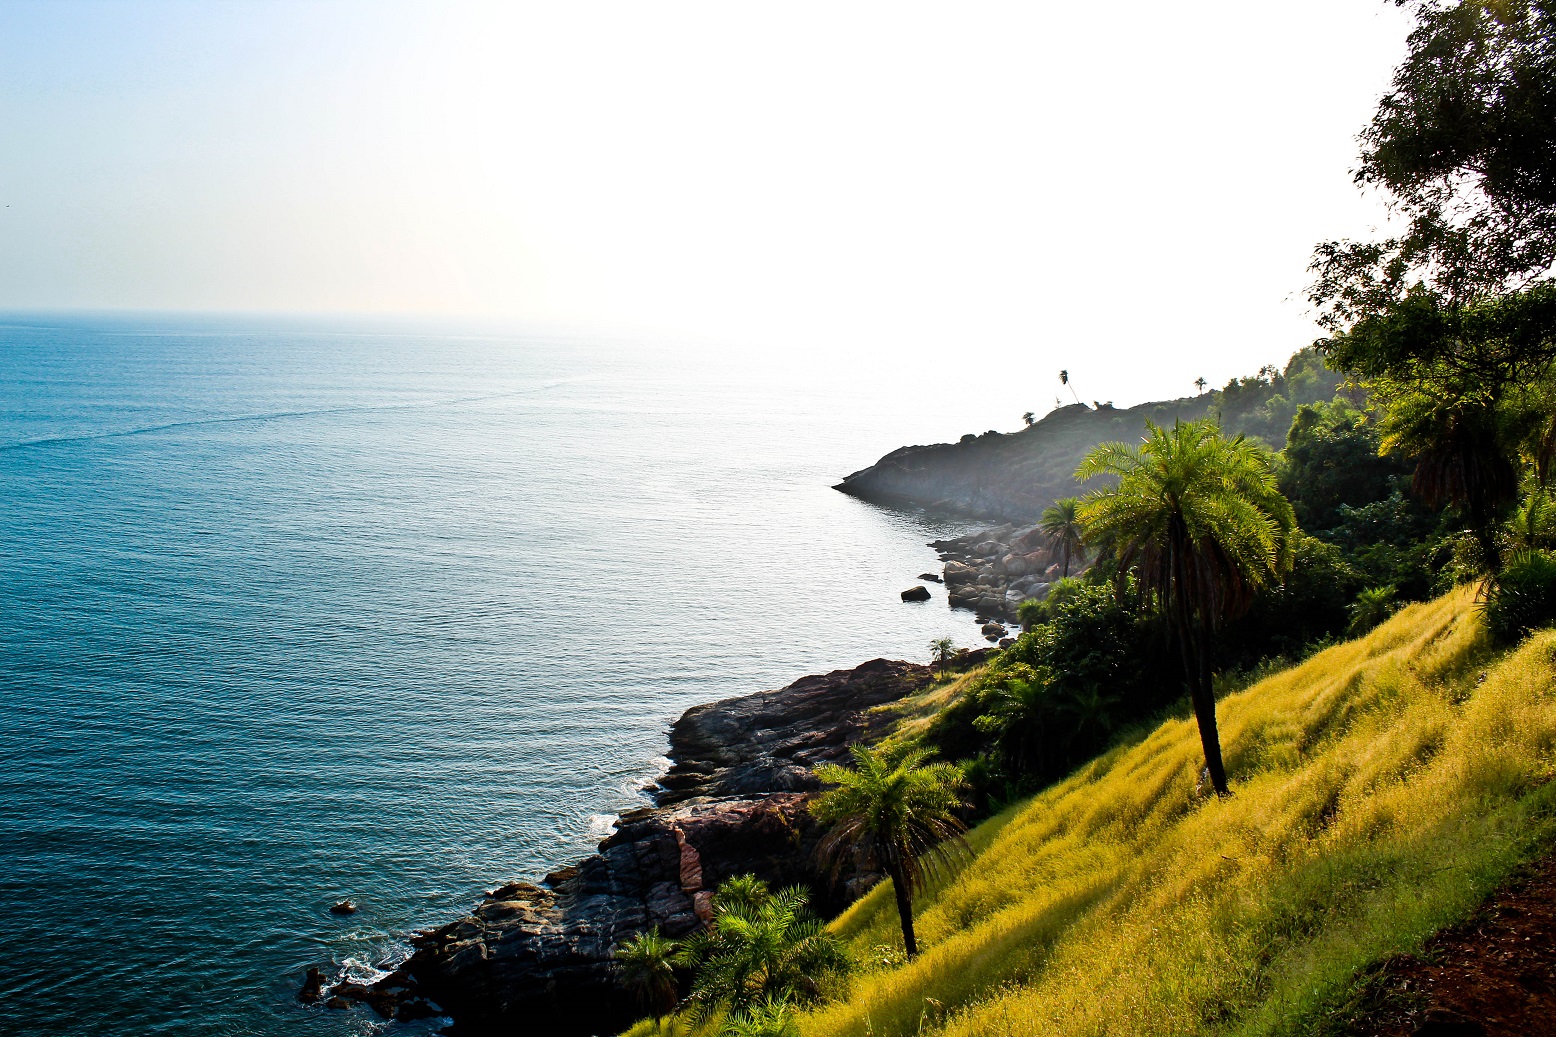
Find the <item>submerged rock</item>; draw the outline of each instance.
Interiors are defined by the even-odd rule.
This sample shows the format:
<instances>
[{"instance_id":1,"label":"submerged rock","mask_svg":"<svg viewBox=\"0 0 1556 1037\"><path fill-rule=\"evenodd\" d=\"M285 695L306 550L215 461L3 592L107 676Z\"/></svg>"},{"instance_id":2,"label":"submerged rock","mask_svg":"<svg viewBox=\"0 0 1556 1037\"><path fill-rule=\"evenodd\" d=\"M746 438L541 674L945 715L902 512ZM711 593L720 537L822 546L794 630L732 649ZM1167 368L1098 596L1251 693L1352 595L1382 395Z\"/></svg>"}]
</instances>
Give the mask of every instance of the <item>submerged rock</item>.
<instances>
[{"instance_id":1,"label":"submerged rock","mask_svg":"<svg viewBox=\"0 0 1556 1037\"><path fill-rule=\"evenodd\" d=\"M925 586L920 585L901 592L901 600L904 602L921 602L930 600L931 595Z\"/></svg>"}]
</instances>

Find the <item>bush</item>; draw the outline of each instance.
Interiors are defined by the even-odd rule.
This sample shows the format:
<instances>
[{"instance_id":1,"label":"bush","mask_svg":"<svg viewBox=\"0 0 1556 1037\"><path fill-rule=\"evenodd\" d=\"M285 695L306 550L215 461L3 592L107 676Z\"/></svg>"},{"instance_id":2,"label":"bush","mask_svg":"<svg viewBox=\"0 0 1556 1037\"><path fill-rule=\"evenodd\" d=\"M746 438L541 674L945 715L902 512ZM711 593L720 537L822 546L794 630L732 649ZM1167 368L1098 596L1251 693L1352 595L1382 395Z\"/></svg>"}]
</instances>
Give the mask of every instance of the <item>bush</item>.
<instances>
[{"instance_id":1,"label":"bush","mask_svg":"<svg viewBox=\"0 0 1556 1037\"><path fill-rule=\"evenodd\" d=\"M1396 587L1390 586L1369 588L1360 592L1349 609L1350 621L1346 629L1347 636L1354 637L1360 636L1375 628L1391 616L1399 607Z\"/></svg>"},{"instance_id":2,"label":"bush","mask_svg":"<svg viewBox=\"0 0 1556 1037\"><path fill-rule=\"evenodd\" d=\"M1488 629L1494 639L1503 644L1519 641L1532 630L1556 624L1556 558L1547 552L1530 552L1519 553L1506 564L1486 600L1485 613Z\"/></svg>"}]
</instances>

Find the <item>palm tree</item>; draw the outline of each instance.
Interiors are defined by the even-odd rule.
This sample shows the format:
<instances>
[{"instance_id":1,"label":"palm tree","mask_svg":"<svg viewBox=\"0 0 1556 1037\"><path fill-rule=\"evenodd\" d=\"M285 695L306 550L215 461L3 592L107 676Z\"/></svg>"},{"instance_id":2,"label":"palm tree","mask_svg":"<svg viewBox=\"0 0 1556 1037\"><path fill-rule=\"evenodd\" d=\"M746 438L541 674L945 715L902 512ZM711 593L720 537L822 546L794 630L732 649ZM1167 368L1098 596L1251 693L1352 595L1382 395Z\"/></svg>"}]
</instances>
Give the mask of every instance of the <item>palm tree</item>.
<instances>
[{"instance_id":1,"label":"palm tree","mask_svg":"<svg viewBox=\"0 0 1556 1037\"><path fill-rule=\"evenodd\" d=\"M1049 739L1049 721L1053 706L1049 692L1049 676L1046 672L1034 680L1010 679L990 689L985 714L975 722L980 729L996 733L999 756L1008 771L1017 775L1034 773L1040 769L1043 761L1045 744Z\"/></svg>"},{"instance_id":2,"label":"palm tree","mask_svg":"<svg viewBox=\"0 0 1556 1037\"><path fill-rule=\"evenodd\" d=\"M1119 480L1113 488L1088 494L1079 512L1089 540L1111 552L1123 570L1134 570L1143 591L1157 601L1178 645L1197 720L1209 778L1218 794L1228 794L1217 729L1208 642L1222 623L1247 611L1259 590L1282 579L1290 569L1295 521L1291 506L1279 492L1268 453L1241 436L1226 440L1212 420L1176 422L1170 431L1149 422L1142 445L1104 444L1091 451L1075 473L1080 480L1109 475Z\"/></svg>"},{"instance_id":3,"label":"palm tree","mask_svg":"<svg viewBox=\"0 0 1556 1037\"><path fill-rule=\"evenodd\" d=\"M665 938L656 929L639 933L613 950L614 967L620 982L633 992L640 1008L658 1019L674 1008L677 997L677 985L673 964L677 948L674 942Z\"/></svg>"},{"instance_id":4,"label":"palm tree","mask_svg":"<svg viewBox=\"0 0 1556 1037\"><path fill-rule=\"evenodd\" d=\"M1074 498L1065 498L1056 501L1042 513L1039 523L1040 530L1045 534L1050 548L1060 550L1063 558L1063 577L1068 577L1072 553L1084 551L1084 530L1078 516L1079 502Z\"/></svg>"},{"instance_id":5,"label":"palm tree","mask_svg":"<svg viewBox=\"0 0 1556 1037\"><path fill-rule=\"evenodd\" d=\"M1077 404L1081 403L1073 386L1070 385L1069 371L1066 369L1059 371L1059 379L1062 385L1070 388Z\"/></svg>"},{"instance_id":6,"label":"palm tree","mask_svg":"<svg viewBox=\"0 0 1556 1037\"><path fill-rule=\"evenodd\" d=\"M920 889L929 871L965 846L960 837L967 828L958 815L964 805L960 795L965 783L961 768L949 764L928 762L933 751L900 747L851 747L854 770L828 763L814 769L819 780L832 787L811 803L814 817L832 828L818 849L838 869L850 855L858 854L865 866L880 869L892 880L907 957L918 954L912 915L912 895Z\"/></svg>"},{"instance_id":7,"label":"palm tree","mask_svg":"<svg viewBox=\"0 0 1556 1037\"><path fill-rule=\"evenodd\" d=\"M1199 394L1203 394L1204 391L1208 383L1202 376L1197 378L1194 383Z\"/></svg>"},{"instance_id":8,"label":"palm tree","mask_svg":"<svg viewBox=\"0 0 1556 1037\"><path fill-rule=\"evenodd\" d=\"M946 676L951 662L955 656L955 643L951 637L945 636L930 641L932 661L938 670L942 679Z\"/></svg>"},{"instance_id":9,"label":"palm tree","mask_svg":"<svg viewBox=\"0 0 1556 1037\"><path fill-rule=\"evenodd\" d=\"M724 886L741 881L743 885L714 894L713 919L707 928L686 942L675 960L696 970L689 1000L694 1018L703 1019L722 1006L733 1014L750 1013L760 1005L797 998L811 998L819 994L818 976L847 967L847 959L837 939L809 909L807 892L797 887L770 894L759 880L729 880Z\"/></svg>"}]
</instances>

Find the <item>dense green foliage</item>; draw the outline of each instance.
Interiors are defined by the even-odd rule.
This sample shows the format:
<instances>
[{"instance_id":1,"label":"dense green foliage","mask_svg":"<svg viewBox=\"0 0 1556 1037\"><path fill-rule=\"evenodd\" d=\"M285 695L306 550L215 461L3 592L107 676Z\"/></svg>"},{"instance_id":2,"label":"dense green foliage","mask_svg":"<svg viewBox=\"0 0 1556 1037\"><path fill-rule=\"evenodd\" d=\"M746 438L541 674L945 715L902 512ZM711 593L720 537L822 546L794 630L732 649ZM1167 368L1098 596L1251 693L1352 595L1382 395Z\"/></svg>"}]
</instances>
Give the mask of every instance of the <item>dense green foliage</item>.
<instances>
[{"instance_id":1,"label":"dense green foliage","mask_svg":"<svg viewBox=\"0 0 1556 1037\"><path fill-rule=\"evenodd\" d=\"M1364 136L1358 181L1378 187L1409 224L1402 236L1369 242L1332 242L1318 247L1310 296L1333 335L1321 344L1330 364L1362 383L1380 410L1381 451L1413 461L1412 489L1430 507L1449 506L1478 543L1479 563L1494 578L1504 548L1500 528L1531 481L1543 488L1556 452L1556 284L1550 279L1556 251L1556 15L1545 0L1420 0L1408 55Z\"/></svg>"},{"instance_id":2,"label":"dense green foliage","mask_svg":"<svg viewBox=\"0 0 1556 1037\"><path fill-rule=\"evenodd\" d=\"M1490 592L1485 603L1487 626L1494 639L1503 644L1515 643L1533 630L1556 624L1556 557L1542 551L1526 551L1515 555L1506 566Z\"/></svg>"},{"instance_id":3,"label":"dense green foliage","mask_svg":"<svg viewBox=\"0 0 1556 1037\"><path fill-rule=\"evenodd\" d=\"M632 992L641 1011L659 1017L673 1009L677 1000L678 984L674 966L676 944L654 929L639 933L615 949L613 956L617 980Z\"/></svg>"},{"instance_id":4,"label":"dense green foliage","mask_svg":"<svg viewBox=\"0 0 1556 1037\"><path fill-rule=\"evenodd\" d=\"M807 891L796 887L775 892L751 874L726 879L712 897L712 921L681 944L662 938L656 931L642 932L614 950L616 979L638 996L640 1007L656 1019L675 1008L682 972L690 975L690 994L680 1006L691 1019L717 1024L720 1037L782 1037L793 1032L793 1008L817 998L827 977L846 973L852 963L835 935L810 911Z\"/></svg>"}]
</instances>

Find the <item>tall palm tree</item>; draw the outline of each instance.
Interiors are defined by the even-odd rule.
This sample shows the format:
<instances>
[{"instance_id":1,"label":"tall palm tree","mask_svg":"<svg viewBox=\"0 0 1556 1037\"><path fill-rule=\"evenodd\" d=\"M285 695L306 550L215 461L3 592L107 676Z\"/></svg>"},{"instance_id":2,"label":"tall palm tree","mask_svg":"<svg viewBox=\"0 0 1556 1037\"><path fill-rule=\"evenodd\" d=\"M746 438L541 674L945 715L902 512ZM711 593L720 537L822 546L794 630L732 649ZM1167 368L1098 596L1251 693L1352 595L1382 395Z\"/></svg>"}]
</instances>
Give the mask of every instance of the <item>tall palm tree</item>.
<instances>
[{"instance_id":1,"label":"tall palm tree","mask_svg":"<svg viewBox=\"0 0 1556 1037\"><path fill-rule=\"evenodd\" d=\"M634 993L640 1008L658 1018L672 1010L677 999L677 983L672 962L678 949L674 942L664 937L656 929L641 932L615 949L612 956L618 980Z\"/></svg>"},{"instance_id":2,"label":"tall palm tree","mask_svg":"<svg viewBox=\"0 0 1556 1037\"><path fill-rule=\"evenodd\" d=\"M866 866L882 869L892 880L907 957L918 954L912 915L912 895L921 889L929 871L965 845L960 836L967 829L957 813L963 806L961 792L965 784L961 768L946 763L928 763L933 751L900 747L871 747L852 746L853 770L829 763L815 768L816 777L831 787L810 805L814 816L832 829L820 844L819 852L837 868L852 854L858 854Z\"/></svg>"},{"instance_id":3,"label":"tall palm tree","mask_svg":"<svg viewBox=\"0 0 1556 1037\"><path fill-rule=\"evenodd\" d=\"M763 883L748 879L741 885L713 898L713 919L708 928L685 942L676 962L696 970L689 1001L694 1018L705 1018L720 1006L734 1013L747 1013L761 1005L777 1001L812 998L820 992L816 981L822 974L847 967L847 959L837 939L809 909L807 893L796 886L770 894Z\"/></svg>"},{"instance_id":4,"label":"tall palm tree","mask_svg":"<svg viewBox=\"0 0 1556 1037\"><path fill-rule=\"evenodd\" d=\"M1136 572L1142 589L1159 604L1179 647L1211 781L1218 794L1228 794L1217 729L1208 642L1222 623L1247 611L1260 589L1278 581L1290 570L1295 519L1290 505L1278 491L1268 452L1240 437L1226 440L1212 420L1176 422L1170 431L1148 421L1145 439L1138 447L1115 442L1094 448L1076 471L1078 480L1111 475L1119 481L1111 488L1087 494L1079 512L1089 540L1111 552L1122 568Z\"/></svg>"},{"instance_id":5,"label":"tall palm tree","mask_svg":"<svg viewBox=\"0 0 1556 1037\"><path fill-rule=\"evenodd\" d=\"M1063 558L1063 576L1068 578L1072 553L1084 550L1084 529L1078 516L1079 501L1074 498L1065 498L1056 501L1043 512L1039 521L1039 528L1046 537L1050 548L1060 550Z\"/></svg>"}]
</instances>

